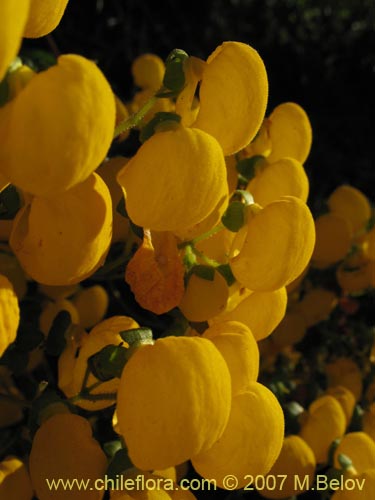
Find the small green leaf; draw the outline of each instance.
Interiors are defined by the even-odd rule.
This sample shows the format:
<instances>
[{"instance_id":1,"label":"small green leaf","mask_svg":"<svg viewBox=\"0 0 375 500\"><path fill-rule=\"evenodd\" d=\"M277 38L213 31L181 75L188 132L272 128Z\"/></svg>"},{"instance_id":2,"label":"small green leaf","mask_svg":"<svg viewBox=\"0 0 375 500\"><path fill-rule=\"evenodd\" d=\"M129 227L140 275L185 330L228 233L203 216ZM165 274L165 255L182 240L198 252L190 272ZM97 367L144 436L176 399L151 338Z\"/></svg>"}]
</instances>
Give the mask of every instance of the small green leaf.
<instances>
[{"instance_id":1,"label":"small green leaf","mask_svg":"<svg viewBox=\"0 0 375 500\"><path fill-rule=\"evenodd\" d=\"M346 455L341 453L339 454L338 455L338 461L340 465L343 470L347 470L349 468L353 466L352 460Z\"/></svg>"},{"instance_id":2,"label":"small green leaf","mask_svg":"<svg viewBox=\"0 0 375 500\"><path fill-rule=\"evenodd\" d=\"M17 190L13 185L9 185L4 189L0 192L0 220L12 220L19 210L21 206L21 200L19 194Z\"/></svg>"},{"instance_id":3,"label":"small green leaf","mask_svg":"<svg viewBox=\"0 0 375 500\"><path fill-rule=\"evenodd\" d=\"M68 311L63 310L58 313L53 322L48 335L46 342L46 354L53 356L59 356L65 348L66 344L66 340L65 335L67 331L71 324L71 317Z\"/></svg>"},{"instance_id":4,"label":"small green leaf","mask_svg":"<svg viewBox=\"0 0 375 500\"><path fill-rule=\"evenodd\" d=\"M121 346L111 345L107 345L88 359L88 364L93 375L99 380L104 382L120 376L127 360L127 349Z\"/></svg>"},{"instance_id":5,"label":"small green leaf","mask_svg":"<svg viewBox=\"0 0 375 500\"><path fill-rule=\"evenodd\" d=\"M120 475L126 470L134 466L129 458L128 453L126 449L122 448L122 449L118 450L109 464L106 473L106 477L112 479L116 479Z\"/></svg>"},{"instance_id":6,"label":"small green leaf","mask_svg":"<svg viewBox=\"0 0 375 500\"><path fill-rule=\"evenodd\" d=\"M181 121L181 117L175 113L167 112L157 112L154 116L142 129L140 135L140 140L142 144L147 140L154 135L157 127L161 124L168 121L172 121L178 123Z\"/></svg>"},{"instance_id":7,"label":"small green leaf","mask_svg":"<svg viewBox=\"0 0 375 500\"><path fill-rule=\"evenodd\" d=\"M131 329L119 332L119 334L124 341L130 346L133 344L142 343L142 342L147 343L152 341L153 337L152 330L146 327Z\"/></svg>"},{"instance_id":8,"label":"small green leaf","mask_svg":"<svg viewBox=\"0 0 375 500\"><path fill-rule=\"evenodd\" d=\"M227 283L228 286L230 286L235 283L236 279L233 274L232 272L229 264L223 264L219 266L216 269L225 279Z\"/></svg>"},{"instance_id":9,"label":"small green leaf","mask_svg":"<svg viewBox=\"0 0 375 500\"><path fill-rule=\"evenodd\" d=\"M262 156L260 155L256 155L252 157L239 160L236 166L237 171L248 181L249 181L255 176L257 163L266 159Z\"/></svg>"},{"instance_id":10,"label":"small green leaf","mask_svg":"<svg viewBox=\"0 0 375 500\"><path fill-rule=\"evenodd\" d=\"M238 189L234 192L233 197L238 197L241 199L238 201L241 201L247 206L254 204L254 199L250 192L246 190Z\"/></svg>"},{"instance_id":11,"label":"small green leaf","mask_svg":"<svg viewBox=\"0 0 375 500\"><path fill-rule=\"evenodd\" d=\"M180 49L174 49L168 56L165 62L166 68L163 81L163 87L172 91L175 96L182 90L185 85L184 61L189 57L187 53Z\"/></svg>"},{"instance_id":12,"label":"small green leaf","mask_svg":"<svg viewBox=\"0 0 375 500\"><path fill-rule=\"evenodd\" d=\"M116 454L118 451L122 449L122 444L120 440L112 440L114 441L109 441L105 443L104 442L103 448L108 458L112 459Z\"/></svg>"},{"instance_id":13,"label":"small green leaf","mask_svg":"<svg viewBox=\"0 0 375 500\"><path fill-rule=\"evenodd\" d=\"M214 280L215 270L213 267L206 265L198 265L193 267L192 272L192 273L201 278L208 281L212 281Z\"/></svg>"},{"instance_id":14,"label":"small green leaf","mask_svg":"<svg viewBox=\"0 0 375 500\"><path fill-rule=\"evenodd\" d=\"M245 221L245 205L239 201L234 201L229 204L227 209L223 215L221 219L222 222L225 227L232 232L237 232L244 225Z\"/></svg>"}]
</instances>

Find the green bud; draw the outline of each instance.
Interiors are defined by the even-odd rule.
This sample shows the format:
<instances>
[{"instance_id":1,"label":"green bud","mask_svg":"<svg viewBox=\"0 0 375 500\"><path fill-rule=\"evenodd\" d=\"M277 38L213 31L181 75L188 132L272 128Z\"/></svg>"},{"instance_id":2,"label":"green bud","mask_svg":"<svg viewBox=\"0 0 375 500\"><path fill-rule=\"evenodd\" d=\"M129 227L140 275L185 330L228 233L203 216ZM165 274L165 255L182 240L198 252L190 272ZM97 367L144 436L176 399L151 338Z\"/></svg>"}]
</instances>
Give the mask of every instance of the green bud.
<instances>
[{"instance_id":1,"label":"green bud","mask_svg":"<svg viewBox=\"0 0 375 500\"><path fill-rule=\"evenodd\" d=\"M67 331L71 324L71 317L68 311L63 310L58 313L53 322L47 337L46 344L46 354L57 357L62 353L65 348L66 344L66 340L65 335Z\"/></svg>"},{"instance_id":2,"label":"green bud","mask_svg":"<svg viewBox=\"0 0 375 500\"><path fill-rule=\"evenodd\" d=\"M208 281L213 281L214 279L215 270L213 267L206 265L198 265L193 267L192 272L192 273L201 278Z\"/></svg>"},{"instance_id":3,"label":"green bud","mask_svg":"<svg viewBox=\"0 0 375 500\"><path fill-rule=\"evenodd\" d=\"M113 345L107 345L88 359L88 363L90 370L97 379L104 382L112 379L116 377L120 377L125 364L127 360L127 350L125 347Z\"/></svg>"},{"instance_id":4,"label":"green bud","mask_svg":"<svg viewBox=\"0 0 375 500\"><path fill-rule=\"evenodd\" d=\"M245 205L239 201L232 201L229 205L222 217L221 220L224 226L232 232L238 232L245 223Z\"/></svg>"},{"instance_id":5,"label":"green bud","mask_svg":"<svg viewBox=\"0 0 375 500\"><path fill-rule=\"evenodd\" d=\"M181 91L185 85L184 62L189 57L187 53L180 49L174 49L168 56L165 63L166 68L164 77L163 82L163 87L171 91L174 96L178 95Z\"/></svg>"},{"instance_id":6,"label":"green bud","mask_svg":"<svg viewBox=\"0 0 375 500\"><path fill-rule=\"evenodd\" d=\"M18 192L16 188L12 185L8 185L7 187L0 192L0 220L12 220L19 210L21 206L21 200Z\"/></svg>"},{"instance_id":7,"label":"green bud","mask_svg":"<svg viewBox=\"0 0 375 500\"><path fill-rule=\"evenodd\" d=\"M248 181L250 181L254 176L255 178L257 164L265 159L262 155L256 155L250 158L246 158L238 161L237 165L236 163L236 168L239 173L243 177Z\"/></svg>"}]
</instances>

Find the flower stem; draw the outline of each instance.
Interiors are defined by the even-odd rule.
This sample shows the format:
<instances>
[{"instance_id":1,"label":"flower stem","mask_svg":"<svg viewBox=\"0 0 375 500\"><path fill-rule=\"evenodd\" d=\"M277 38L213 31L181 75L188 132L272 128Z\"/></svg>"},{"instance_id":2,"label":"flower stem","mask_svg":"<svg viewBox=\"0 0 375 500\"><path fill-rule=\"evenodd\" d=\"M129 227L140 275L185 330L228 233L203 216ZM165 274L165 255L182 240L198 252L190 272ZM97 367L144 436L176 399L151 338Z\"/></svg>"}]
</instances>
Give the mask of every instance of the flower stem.
<instances>
[{"instance_id":1,"label":"flower stem","mask_svg":"<svg viewBox=\"0 0 375 500\"><path fill-rule=\"evenodd\" d=\"M155 104L157 100L157 96L152 96L138 111L117 125L114 132L114 139L124 132L138 125L144 117L152 108Z\"/></svg>"}]
</instances>

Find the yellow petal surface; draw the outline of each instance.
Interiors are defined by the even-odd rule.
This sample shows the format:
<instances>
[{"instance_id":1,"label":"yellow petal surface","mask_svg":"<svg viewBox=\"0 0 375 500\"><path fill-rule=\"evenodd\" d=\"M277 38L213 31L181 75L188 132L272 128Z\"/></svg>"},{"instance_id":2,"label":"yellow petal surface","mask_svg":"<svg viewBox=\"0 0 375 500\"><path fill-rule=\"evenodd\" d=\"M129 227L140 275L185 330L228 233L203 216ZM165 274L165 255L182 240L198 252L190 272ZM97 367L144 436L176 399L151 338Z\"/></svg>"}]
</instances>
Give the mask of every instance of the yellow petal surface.
<instances>
[{"instance_id":1,"label":"yellow petal surface","mask_svg":"<svg viewBox=\"0 0 375 500\"><path fill-rule=\"evenodd\" d=\"M109 298L106 289L100 285L93 285L95 286L88 287L81 290L73 297L72 301L78 313L79 319L79 324L84 328L91 328L101 321L104 317L107 311L109 303Z\"/></svg>"},{"instance_id":2,"label":"yellow petal surface","mask_svg":"<svg viewBox=\"0 0 375 500\"><path fill-rule=\"evenodd\" d=\"M112 91L105 77L94 63L78 55L64 55L59 57L58 64L36 75L16 98L6 106L6 117L4 125L4 146L0 153L2 171L11 182L25 191L37 195L51 196L87 179L104 158L112 141L115 121L115 103Z\"/></svg>"},{"instance_id":3,"label":"yellow petal surface","mask_svg":"<svg viewBox=\"0 0 375 500\"><path fill-rule=\"evenodd\" d=\"M231 383L230 376L225 360L210 340L197 337L175 337L171 336L157 340L153 346L141 346L128 361L123 371L118 392L117 411L119 426L125 440L132 462L138 467L144 470L161 469L181 463L213 445L221 436L228 421L231 402Z\"/></svg>"},{"instance_id":4,"label":"yellow petal surface","mask_svg":"<svg viewBox=\"0 0 375 500\"><path fill-rule=\"evenodd\" d=\"M275 108L268 118L268 130L271 143L271 152L267 158L270 163L286 157L291 157L303 164L306 160L310 152L312 140L312 134L311 125L308 116L301 106L295 103L289 102L281 104Z\"/></svg>"},{"instance_id":5,"label":"yellow petal surface","mask_svg":"<svg viewBox=\"0 0 375 500\"><path fill-rule=\"evenodd\" d=\"M352 359L340 357L326 365L326 372L328 380L328 386L342 385L351 391L355 397L357 402L361 396L363 385L361 371L356 363Z\"/></svg>"},{"instance_id":6,"label":"yellow petal surface","mask_svg":"<svg viewBox=\"0 0 375 500\"><path fill-rule=\"evenodd\" d=\"M247 391L239 394L233 398L231 413L228 424L221 438L209 449L192 458L192 463L196 471L204 478L216 480L218 487L225 488L225 478L228 474L236 477L238 481L236 489L242 488L249 483L249 474L254 476L267 474L277 458L282 447L284 431L284 419L281 407L273 393L264 386L254 381Z\"/></svg>"},{"instance_id":7,"label":"yellow petal surface","mask_svg":"<svg viewBox=\"0 0 375 500\"><path fill-rule=\"evenodd\" d=\"M147 53L139 56L133 61L131 69L135 85L143 89L151 89L155 91L161 87L165 71L165 66L163 61L158 55Z\"/></svg>"},{"instance_id":8,"label":"yellow petal surface","mask_svg":"<svg viewBox=\"0 0 375 500\"><path fill-rule=\"evenodd\" d=\"M345 257L350 250L352 233L351 227L347 220L335 213L328 213L318 217L315 222L316 236L316 242L312 258L313 262L316 261L318 262L323 261L328 265L337 262Z\"/></svg>"},{"instance_id":9,"label":"yellow petal surface","mask_svg":"<svg viewBox=\"0 0 375 500\"><path fill-rule=\"evenodd\" d=\"M200 87L200 106L197 118L194 126L207 132L216 138L221 145L225 155L234 154L247 145L253 138L260 127L265 113L268 96L268 83L266 70L263 62L257 51L248 45L243 43L229 41L222 44L208 57Z\"/></svg>"},{"instance_id":10,"label":"yellow petal surface","mask_svg":"<svg viewBox=\"0 0 375 500\"><path fill-rule=\"evenodd\" d=\"M110 194L104 182L99 176L93 174L86 181L63 193L53 198L34 197L30 203L19 211L15 219L10 241L10 245L25 271L38 282L48 285L68 285L77 283L92 274L104 261L111 241L112 219L112 210Z\"/></svg>"},{"instance_id":11,"label":"yellow petal surface","mask_svg":"<svg viewBox=\"0 0 375 500\"><path fill-rule=\"evenodd\" d=\"M375 442L364 432L351 432L344 435L334 453L334 465L337 469L341 469L338 458L340 454L344 454L351 460L354 467L358 474L361 474L369 469L375 469Z\"/></svg>"},{"instance_id":12,"label":"yellow petal surface","mask_svg":"<svg viewBox=\"0 0 375 500\"><path fill-rule=\"evenodd\" d=\"M221 148L215 139L203 131L179 127L174 130L157 133L144 143L137 153L119 173L118 181L124 189L128 214L135 224L157 231L176 231L192 226L207 217L221 199L226 197L228 192L225 162Z\"/></svg>"},{"instance_id":13,"label":"yellow petal surface","mask_svg":"<svg viewBox=\"0 0 375 500\"><path fill-rule=\"evenodd\" d=\"M371 214L371 206L367 197L357 188L347 185L342 185L337 188L330 196L327 201L329 208L332 212L341 216L349 223L353 232L365 229L366 224L370 218Z\"/></svg>"},{"instance_id":14,"label":"yellow petal surface","mask_svg":"<svg viewBox=\"0 0 375 500\"><path fill-rule=\"evenodd\" d=\"M20 320L20 312L17 298L12 285L6 276L0 275L0 357L11 343L15 341Z\"/></svg>"},{"instance_id":15,"label":"yellow petal surface","mask_svg":"<svg viewBox=\"0 0 375 500\"><path fill-rule=\"evenodd\" d=\"M296 307L297 310L302 314L305 319L307 327L312 326L320 322L328 319L331 313L336 306L338 301L338 298L335 292L321 287L308 290Z\"/></svg>"},{"instance_id":16,"label":"yellow petal surface","mask_svg":"<svg viewBox=\"0 0 375 500\"><path fill-rule=\"evenodd\" d=\"M12 0L3 0L0 3L0 17L1 21L0 40L0 45L1 49L0 56L0 81L2 81L9 66L18 53L20 47L25 26L27 19L31 0L22 0L15 2Z\"/></svg>"},{"instance_id":17,"label":"yellow petal surface","mask_svg":"<svg viewBox=\"0 0 375 500\"><path fill-rule=\"evenodd\" d=\"M31 480L39 500L51 500L51 491L45 479L57 478L85 480L91 479L93 481L104 476L107 466L107 459L99 444L92 436L92 429L87 419L71 413L59 413L46 420L38 430L33 440L29 463ZM72 500L98 500L102 498L103 492L96 489L81 491L77 487L68 493ZM53 499L62 500L67 498L67 493L63 487L53 492Z\"/></svg>"},{"instance_id":18,"label":"yellow petal surface","mask_svg":"<svg viewBox=\"0 0 375 500\"><path fill-rule=\"evenodd\" d=\"M271 203L262 210L248 218L247 233L237 255L232 258L230 263L233 274L239 282L251 290L262 291L270 291L278 289L293 281L305 268L311 257L315 242L315 234L314 223L311 213L306 204L297 198L290 196L285 196ZM236 249L236 237L232 245Z\"/></svg>"},{"instance_id":19,"label":"yellow petal surface","mask_svg":"<svg viewBox=\"0 0 375 500\"><path fill-rule=\"evenodd\" d=\"M151 311L157 314L162 314L177 306L180 302L184 293L184 276L185 270L178 251L176 239L172 233L160 233L144 231L143 242L127 265L125 279L134 294L137 301L142 307Z\"/></svg>"},{"instance_id":20,"label":"yellow petal surface","mask_svg":"<svg viewBox=\"0 0 375 500\"><path fill-rule=\"evenodd\" d=\"M19 458L12 456L7 456L0 464L0 497L9 500L32 500L33 496L33 489L29 475L25 464Z\"/></svg>"},{"instance_id":21,"label":"yellow petal surface","mask_svg":"<svg viewBox=\"0 0 375 500\"><path fill-rule=\"evenodd\" d=\"M254 201L263 207L285 195L294 196L306 203L309 190L309 182L302 164L292 158L283 158L273 163L266 163L265 167L259 171L253 179L249 183L246 189L252 194Z\"/></svg>"},{"instance_id":22,"label":"yellow petal surface","mask_svg":"<svg viewBox=\"0 0 375 500\"><path fill-rule=\"evenodd\" d=\"M24 36L28 38L38 38L46 35L55 29L60 22L69 0L56 0L52 2L41 0L30 0L30 9L28 19L24 31Z\"/></svg>"},{"instance_id":23,"label":"yellow petal surface","mask_svg":"<svg viewBox=\"0 0 375 500\"><path fill-rule=\"evenodd\" d=\"M344 411L348 426L351 421L356 401L354 396L352 392L347 388L341 385L337 385L335 386L331 386L326 389L326 394L331 395L336 398L342 407Z\"/></svg>"}]
</instances>

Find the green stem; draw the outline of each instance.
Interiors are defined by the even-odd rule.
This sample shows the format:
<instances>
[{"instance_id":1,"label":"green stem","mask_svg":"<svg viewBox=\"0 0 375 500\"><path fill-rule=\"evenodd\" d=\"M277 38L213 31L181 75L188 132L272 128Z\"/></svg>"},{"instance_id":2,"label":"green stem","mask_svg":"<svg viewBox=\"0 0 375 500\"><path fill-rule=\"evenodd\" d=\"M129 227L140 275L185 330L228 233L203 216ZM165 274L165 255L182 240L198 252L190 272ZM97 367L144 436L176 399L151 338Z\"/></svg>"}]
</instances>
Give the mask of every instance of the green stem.
<instances>
[{"instance_id":1,"label":"green stem","mask_svg":"<svg viewBox=\"0 0 375 500\"><path fill-rule=\"evenodd\" d=\"M117 125L114 132L114 139L124 132L138 125L144 117L152 108L155 104L157 100L157 96L152 96L138 111Z\"/></svg>"},{"instance_id":2,"label":"green stem","mask_svg":"<svg viewBox=\"0 0 375 500\"><path fill-rule=\"evenodd\" d=\"M202 252L192 245L191 247L194 254L202 260L208 265L214 267L219 267L221 264L217 261L208 257Z\"/></svg>"},{"instance_id":3,"label":"green stem","mask_svg":"<svg viewBox=\"0 0 375 500\"><path fill-rule=\"evenodd\" d=\"M219 224L210 230L196 237L191 240L182 242L178 246L179 249L182 249L190 245L193 246L199 242L204 240L218 233L224 229L226 228L223 224Z\"/></svg>"}]
</instances>

